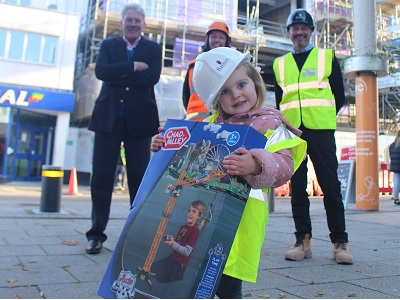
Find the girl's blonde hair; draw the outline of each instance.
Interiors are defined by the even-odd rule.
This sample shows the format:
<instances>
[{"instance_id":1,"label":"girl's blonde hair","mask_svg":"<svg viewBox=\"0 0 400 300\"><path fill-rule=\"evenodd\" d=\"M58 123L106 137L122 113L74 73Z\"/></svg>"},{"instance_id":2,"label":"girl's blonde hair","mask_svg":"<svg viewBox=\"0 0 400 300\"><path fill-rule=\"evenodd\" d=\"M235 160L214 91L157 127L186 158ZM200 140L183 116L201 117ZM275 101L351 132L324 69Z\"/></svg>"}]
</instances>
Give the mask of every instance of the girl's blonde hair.
<instances>
[{"instance_id":1,"label":"girl's blonde hair","mask_svg":"<svg viewBox=\"0 0 400 300\"><path fill-rule=\"evenodd\" d=\"M267 94L264 82L259 72L248 60L244 60L238 65L234 71L235 71L242 67L245 69L247 76L254 82L257 98L256 102L252 110L257 109L263 107L266 98L266 94ZM219 100L218 98L217 109L219 113L224 119L229 117L228 116L225 112L224 112L219 104Z\"/></svg>"}]
</instances>

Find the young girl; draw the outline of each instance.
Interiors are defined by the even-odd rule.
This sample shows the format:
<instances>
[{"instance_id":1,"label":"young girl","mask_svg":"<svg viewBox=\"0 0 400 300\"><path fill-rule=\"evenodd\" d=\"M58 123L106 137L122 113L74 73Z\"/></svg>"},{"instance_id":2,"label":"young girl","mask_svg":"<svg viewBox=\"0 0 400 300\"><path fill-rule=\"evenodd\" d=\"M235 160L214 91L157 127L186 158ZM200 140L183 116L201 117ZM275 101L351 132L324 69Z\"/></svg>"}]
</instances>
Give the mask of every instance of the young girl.
<instances>
[{"instance_id":1,"label":"young girl","mask_svg":"<svg viewBox=\"0 0 400 300\"><path fill-rule=\"evenodd\" d=\"M264 239L265 228L268 220L268 209L263 199L256 199L254 189L277 187L288 181L303 159L306 151L306 143L298 137L302 132L290 125L280 112L275 109L262 107L266 96L266 91L264 83L257 69L250 64L250 54L243 54L230 48L220 47L199 55L196 60L193 76L193 85L196 92L207 108L217 111L204 121L218 123L247 125L252 127L269 138L266 149L254 149L248 150L242 147L238 148L235 153L227 156L223 160L223 165L229 175L244 176L253 189L247 202L216 294L220 298L242 298L242 280L256 282L261 249ZM165 138L159 134L153 138L151 150L156 151L165 144Z\"/></svg>"}]
</instances>

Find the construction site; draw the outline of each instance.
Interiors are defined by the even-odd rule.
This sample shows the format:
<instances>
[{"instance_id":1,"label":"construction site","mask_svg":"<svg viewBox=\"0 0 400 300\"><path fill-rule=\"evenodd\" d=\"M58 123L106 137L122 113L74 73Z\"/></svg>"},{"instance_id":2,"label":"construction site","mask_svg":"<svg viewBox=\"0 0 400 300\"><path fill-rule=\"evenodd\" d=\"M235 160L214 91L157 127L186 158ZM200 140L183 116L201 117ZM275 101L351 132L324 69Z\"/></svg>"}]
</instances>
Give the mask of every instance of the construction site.
<instances>
[{"instance_id":1,"label":"construction site","mask_svg":"<svg viewBox=\"0 0 400 300\"><path fill-rule=\"evenodd\" d=\"M287 34L286 20L291 11L297 8L305 8L313 15L316 27L312 40L314 46L333 49L342 66L346 58L354 54L353 14L353 0L307 0L303 1L287 0L203 0L199 1L181 0L103 0L90 0L86 17L82 22L78 48L75 79L75 90L77 99L71 121L74 126L81 127L87 126L101 83L94 75L94 67L100 44L107 37L120 35L120 14L123 6L128 3L138 3L143 7L146 14L146 26L143 36L162 45L163 53L163 67L160 81L155 88L161 121L167 118L183 118L185 113L181 100L182 86L188 63L200 53L205 40L205 33L209 25L216 20L223 21L228 25L231 33L233 47L240 51L249 51L253 58L253 63L259 66L268 91L267 106L275 106L273 88L274 80L272 65L275 58L284 54L292 49L292 43ZM376 0L376 20L377 52L386 56L389 64L389 76L378 78L379 130L380 134L392 134L399 129L400 92L397 83L400 65L400 27L399 20L400 0ZM337 116L338 129L350 130L355 127L356 114L354 80L344 76L346 103Z\"/></svg>"}]
</instances>

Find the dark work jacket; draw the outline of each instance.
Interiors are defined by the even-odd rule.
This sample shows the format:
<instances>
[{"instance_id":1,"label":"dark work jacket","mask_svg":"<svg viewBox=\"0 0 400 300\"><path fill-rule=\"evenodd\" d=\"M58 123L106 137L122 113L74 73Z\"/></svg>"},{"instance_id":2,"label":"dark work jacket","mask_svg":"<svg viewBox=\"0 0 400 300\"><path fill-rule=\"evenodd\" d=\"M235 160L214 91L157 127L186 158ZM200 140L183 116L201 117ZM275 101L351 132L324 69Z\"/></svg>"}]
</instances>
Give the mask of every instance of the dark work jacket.
<instances>
[{"instance_id":1,"label":"dark work jacket","mask_svg":"<svg viewBox=\"0 0 400 300\"><path fill-rule=\"evenodd\" d=\"M395 147L396 143L397 142L393 142L389 147L390 161L390 171L397 173L400 173L400 144L397 148Z\"/></svg>"},{"instance_id":2,"label":"dark work jacket","mask_svg":"<svg viewBox=\"0 0 400 300\"><path fill-rule=\"evenodd\" d=\"M162 51L160 45L142 37L135 49L132 59L128 62L128 57L126 51L126 44L122 37L106 39L102 42L96 63L95 70L96 77L103 82L100 93L96 101L89 125L88 129L96 132L107 133L111 132L114 127L120 111L121 103L125 104L125 120L128 133L131 137L149 137L158 133L159 121L158 113L154 90L154 86L159 80L161 72L162 60ZM134 66L133 61L143 62L149 65L149 69L134 72Z\"/></svg>"}]
</instances>

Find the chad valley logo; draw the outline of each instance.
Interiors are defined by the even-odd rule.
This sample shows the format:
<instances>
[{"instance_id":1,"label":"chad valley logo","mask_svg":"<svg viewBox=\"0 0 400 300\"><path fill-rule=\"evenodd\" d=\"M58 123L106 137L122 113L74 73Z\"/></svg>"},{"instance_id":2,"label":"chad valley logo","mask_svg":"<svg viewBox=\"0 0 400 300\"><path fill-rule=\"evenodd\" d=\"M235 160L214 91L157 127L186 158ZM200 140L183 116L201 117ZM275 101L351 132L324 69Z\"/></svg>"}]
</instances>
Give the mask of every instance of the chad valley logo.
<instances>
[{"instance_id":1,"label":"chad valley logo","mask_svg":"<svg viewBox=\"0 0 400 300\"><path fill-rule=\"evenodd\" d=\"M178 150L190 139L191 135L187 127L173 127L175 128L170 128L166 131L164 136L166 137L165 146L162 148L165 150Z\"/></svg>"}]
</instances>

